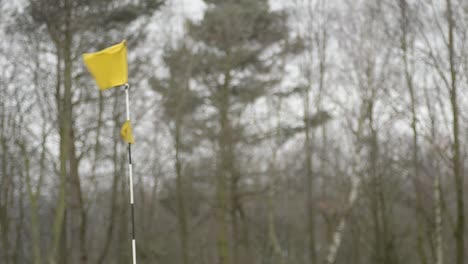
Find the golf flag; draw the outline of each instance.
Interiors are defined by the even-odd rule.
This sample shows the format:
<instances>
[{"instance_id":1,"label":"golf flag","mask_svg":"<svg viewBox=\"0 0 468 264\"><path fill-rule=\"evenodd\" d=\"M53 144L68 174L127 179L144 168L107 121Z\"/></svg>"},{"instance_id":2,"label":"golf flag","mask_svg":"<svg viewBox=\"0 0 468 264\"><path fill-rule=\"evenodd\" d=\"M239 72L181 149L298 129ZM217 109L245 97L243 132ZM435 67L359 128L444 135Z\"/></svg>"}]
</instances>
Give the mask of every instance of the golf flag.
<instances>
[{"instance_id":1,"label":"golf flag","mask_svg":"<svg viewBox=\"0 0 468 264\"><path fill-rule=\"evenodd\" d=\"M134 138L133 136L131 124L129 120L126 120L121 129L121 136L125 142L129 143L130 144L134 144Z\"/></svg>"},{"instance_id":2,"label":"golf flag","mask_svg":"<svg viewBox=\"0 0 468 264\"><path fill-rule=\"evenodd\" d=\"M97 52L93 53L87 53L83 54L83 60L88 70L94 78L100 90L105 90L110 88L128 83L127 47L125 40L120 43Z\"/></svg>"},{"instance_id":3,"label":"golf flag","mask_svg":"<svg viewBox=\"0 0 468 264\"><path fill-rule=\"evenodd\" d=\"M91 75L93 76L100 90L105 90L117 86L124 85L125 89L126 120L122 127L120 132L121 136L126 143L128 143L128 170L130 197L131 216L132 236L132 254L133 264L136 264L136 250L135 227L135 223L133 187L133 177L131 147L134 142L130 120L129 86L128 81L127 46L125 40L120 43L97 52L93 53L87 53L83 54L83 59L86 66Z\"/></svg>"}]
</instances>

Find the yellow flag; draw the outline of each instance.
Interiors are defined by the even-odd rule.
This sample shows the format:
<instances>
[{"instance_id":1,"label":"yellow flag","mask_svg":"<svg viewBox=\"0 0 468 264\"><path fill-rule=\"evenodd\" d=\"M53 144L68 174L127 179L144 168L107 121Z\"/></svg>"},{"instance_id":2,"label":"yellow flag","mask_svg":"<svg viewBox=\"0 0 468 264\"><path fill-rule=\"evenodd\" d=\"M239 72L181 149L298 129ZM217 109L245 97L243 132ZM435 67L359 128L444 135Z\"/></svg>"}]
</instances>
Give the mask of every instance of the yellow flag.
<instances>
[{"instance_id":1,"label":"yellow flag","mask_svg":"<svg viewBox=\"0 0 468 264\"><path fill-rule=\"evenodd\" d=\"M97 52L93 53L87 53L83 54L83 60L88 70L94 78L100 90L105 90L110 88L128 83L127 49L125 40L120 43Z\"/></svg>"},{"instance_id":2,"label":"yellow flag","mask_svg":"<svg viewBox=\"0 0 468 264\"><path fill-rule=\"evenodd\" d=\"M133 137L131 124L129 120L126 120L121 129L121 136L125 142L132 144L134 144L134 137Z\"/></svg>"}]
</instances>

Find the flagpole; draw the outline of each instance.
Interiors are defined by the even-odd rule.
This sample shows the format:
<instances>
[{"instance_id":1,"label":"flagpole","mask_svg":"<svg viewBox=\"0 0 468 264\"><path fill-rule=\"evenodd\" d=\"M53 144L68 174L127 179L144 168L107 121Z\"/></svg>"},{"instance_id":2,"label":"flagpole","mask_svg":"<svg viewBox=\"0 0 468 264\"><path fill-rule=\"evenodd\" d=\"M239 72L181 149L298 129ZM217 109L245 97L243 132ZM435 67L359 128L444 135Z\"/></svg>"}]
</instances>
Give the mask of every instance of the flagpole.
<instances>
[{"instance_id":1,"label":"flagpole","mask_svg":"<svg viewBox=\"0 0 468 264\"><path fill-rule=\"evenodd\" d=\"M130 200L131 214L132 236L132 254L133 264L136 264L136 249L135 228L135 224L134 205L133 184L132 162L131 149L131 143L128 143L128 160L129 180ZM129 97L129 86L128 82L125 86L126 108L126 115L127 121L130 121Z\"/></svg>"}]
</instances>

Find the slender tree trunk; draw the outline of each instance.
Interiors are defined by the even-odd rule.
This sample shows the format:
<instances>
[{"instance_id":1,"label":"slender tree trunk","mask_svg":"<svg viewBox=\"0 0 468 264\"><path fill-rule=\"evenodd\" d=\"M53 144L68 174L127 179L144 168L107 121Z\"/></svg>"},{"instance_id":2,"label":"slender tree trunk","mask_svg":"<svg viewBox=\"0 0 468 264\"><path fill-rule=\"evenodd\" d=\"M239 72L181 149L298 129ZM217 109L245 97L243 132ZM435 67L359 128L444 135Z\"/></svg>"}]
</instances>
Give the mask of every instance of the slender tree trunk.
<instances>
[{"instance_id":1,"label":"slender tree trunk","mask_svg":"<svg viewBox=\"0 0 468 264\"><path fill-rule=\"evenodd\" d=\"M309 242L309 256L311 264L317 264L316 248L315 227L315 208L313 192L313 175L312 152L311 133L313 133L310 124L310 98L309 89L307 89L305 97L304 106L305 145L304 146L305 150L306 180L307 199L306 203L307 213L307 223Z\"/></svg>"},{"instance_id":2,"label":"slender tree trunk","mask_svg":"<svg viewBox=\"0 0 468 264\"><path fill-rule=\"evenodd\" d=\"M417 249L421 264L427 264L428 262L424 247L424 236L423 227L424 225L422 200L421 197L420 182L419 155L418 151L419 149L417 125L416 100L412 77L410 73L408 58L408 38L407 33L409 29L408 13L408 4L406 0L400 0L401 21L401 42L402 58L404 66L405 81L410 95L411 105L410 103L411 113L411 127L413 135L412 162L413 160L413 185L415 190L416 200L417 237Z\"/></svg>"},{"instance_id":3,"label":"slender tree trunk","mask_svg":"<svg viewBox=\"0 0 468 264\"><path fill-rule=\"evenodd\" d=\"M217 246L219 258L219 264L227 264L231 263L230 257L229 246L227 238L229 231L229 227L227 215L229 203L228 202L228 181L231 177L229 150L230 134L230 127L228 113L230 100L229 99L229 92L230 74L229 71L225 74L224 84L221 88L221 99L219 103L220 120L221 134L218 136L220 153L220 172L217 178L217 206L216 210L218 234L217 235Z\"/></svg>"},{"instance_id":4,"label":"slender tree trunk","mask_svg":"<svg viewBox=\"0 0 468 264\"><path fill-rule=\"evenodd\" d=\"M238 183L240 178L238 174L234 171L231 163L230 168L231 166L230 188L230 212L232 232L233 251L232 252L232 264L236 264L239 263L240 253L240 240L241 242L240 236L241 230L240 230L238 214L241 212L241 206L238 199ZM229 156L232 157L232 146L230 146Z\"/></svg>"},{"instance_id":5,"label":"slender tree trunk","mask_svg":"<svg viewBox=\"0 0 468 264\"><path fill-rule=\"evenodd\" d=\"M280 243L278 239L277 233L275 225L274 204L273 200L274 196L274 188L272 184L270 184L268 190L268 196L267 200L268 204L268 229L269 237L274 253L279 261L278 262L282 264L285 264L286 262L285 256L281 247Z\"/></svg>"},{"instance_id":6,"label":"slender tree trunk","mask_svg":"<svg viewBox=\"0 0 468 264\"><path fill-rule=\"evenodd\" d=\"M378 184L379 184L376 173L376 155L374 147L372 142L371 150L369 154L370 158L370 163L371 167L370 170L370 187L371 198L370 198L372 218L374 229L374 252L375 262L385 264L386 262L384 256L384 248L383 244L385 243L381 222L380 216L379 196Z\"/></svg>"},{"instance_id":7,"label":"slender tree trunk","mask_svg":"<svg viewBox=\"0 0 468 264\"><path fill-rule=\"evenodd\" d=\"M387 215L387 209L384 191L383 188L383 179L382 172L378 171L379 152L378 139L378 133L375 128L374 117L374 102L372 98L368 103L368 108L367 117L369 121L368 124L371 139L369 156L370 160L371 194L371 207L375 236L375 253L376 261L386 264L390 264L393 263L393 242L390 236L389 223L389 219Z\"/></svg>"},{"instance_id":8,"label":"slender tree trunk","mask_svg":"<svg viewBox=\"0 0 468 264\"><path fill-rule=\"evenodd\" d=\"M0 177L0 232L2 247L3 256L3 260L6 264L8 262L8 258L9 250L10 245L8 237L9 232L8 205L8 197L10 190L9 182L10 178L7 171L8 171L7 157L9 152L8 147L6 135L7 122L7 118L5 108L5 104L2 100L1 108L2 106L2 114L0 117L0 133L1 157L1 169L2 177Z\"/></svg>"},{"instance_id":9,"label":"slender tree trunk","mask_svg":"<svg viewBox=\"0 0 468 264\"><path fill-rule=\"evenodd\" d=\"M18 204L19 216L16 220L16 243L14 252L12 258L12 263L17 264L21 264L20 260L25 258L21 253L23 246L23 241L25 240L22 234L24 227L24 194L25 196L24 185L25 177L24 173L20 172L19 187L19 198ZM29 158L28 163L25 167L25 173L29 173L30 169Z\"/></svg>"},{"instance_id":10,"label":"slender tree trunk","mask_svg":"<svg viewBox=\"0 0 468 264\"><path fill-rule=\"evenodd\" d=\"M108 254L112 239L113 232L115 223L115 217L117 208L117 201L118 183L117 178L122 174L117 170L121 169L116 165L114 165L114 170L111 191L111 195L110 200L111 204L110 209L108 225L106 229L106 233L103 248L99 255L97 263L100 264L104 263ZM119 160L117 158L117 154L114 154L114 164L118 164ZM114 151L118 150L114 146Z\"/></svg>"},{"instance_id":11,"label":"slender tree trunk","mask_svg":"<svg viewBox=\"0 0 468 264\"><path fill-rule=\"evenodd\" d=\"M269 238L275 254L280 264L286 264L286 255L284 254L277 234L275 222L275 206L274 202L275 192L275 188L274 183L279 180L279 176L277 168L277 153L280 146L277 144L272 147L272 155L270 167L270 182L268 186L268 195L267 199L268 211L268 228ZM281 135L280 118L280 110L281 102L280 100L279 105L275 112L276 116L276 122L275 133L278 138L277 141L280 140Z\"/></svg>"},{"instance_id":12,"label":"slender tree trunk","mask_svg":"<svg viewBox=\"0 0 468 264\"><path fill-rule=\"evenodd\" d=\"M184 191L187 189L184 186L184 180L182 174L182 166L180 158L181 141L181 122L180 111L178 111L175 123L175 132L174 136L175 144L175 160L176 182L177 204L178 212L179 234L180 242L182 257L182 264L189 264L188 239L187 217L186 214L186 207ZM176 106L179 108L181 106Z\"/></svg>"},{"instance_id":13,"label":"slender tree trunk","mask_svg":"<svg viewBox=\"0 0 468 264\"><path fill-rule=\"evenodd\" d=\"M86 263L86 255L84 245L85 244L86 220L82 197L80 180L78 171L79 161L76 155L75 140L75 133L73 125L72 83L72 48L71 17L71 6L66 6L65 8L69 15L66 21L64 48L64 95L63 99L65 111L64 112L65 117L63 121L68 133L63 135L68 138L68 145L66 150L68 153L68 178L70 192L69 199L69 207L70 241L70 256L71 264Z\"/></svg>"},{"instance_id":14,"label":"slender tree trunk","mask_svg":"<svg viewBox=\"0 0 468 264\"><path fill-rule=\"evenodd\" d=\"M66 150L68 147L68 141L66 135L69 133L67 128L64 124L64 114L66 110L62 101L62 57L62 48L59 42L56 43L57 53L57 59L56 72L57 76L56 85L56 91L55 95L56 99L58 123L60 139L60 148L59 152L60 164L59 192L53 227L53 236L51 250L49 256L49 263L54 264L58 263L62 264L66 264L65 255L66 257L66 239L63 239L67 233L63 232L66 212L66 183L67 167L68 153ZM59 252L59 246L61 250Z\"/></svg>"},{"instance_id":15,"label":"slender tree trunk","mask_svg":"<svg viewBox=\"0 0 468 264\"><path fill-rule=\"evenodd\" d=\"M340 220L336 229L333 234L332 240L328 249L328 252L326 260L326 264L331 264L335 263L339 247L340 247L345 226L346 226L346 221L357 200L361 183L360 167L362 163L361 151L362 147L358 139L355 154L356 160L352 172L353 174L351 178L352 182L351 190L348 197L348 204L346 208L344 214ZM363 126L359 123L359 127ZM357 249L359 245L355 245ZM358 253L356 258L359 258ZM358 138L360 137L358 133Z\"/></svg>"},{"instance_id":16,"label":"slender tree trunk","mask_svg":"<svg viewBox=\"0 0 468 264\"><path fill-rule=\"evenodd\" d=\"M33 255L33 264L39 264L42 262L40 246L40 232L38 214L38 197L40 194L39 189L41 185L43 174L43 170L45 155L45 137L43 134L42 149L40 161L39 181L36 193L33 191L29 169L26 169L26 182L27 192L28 197L30 205L30 218L31 240ZM29 166L29 161L28 154L23 143L20 147L26 168L30 167ZM43 126L43 130L45 129Z\"/></svg>"},{"instance_id":17,"label":"slender tree trunk","mask_svg":"<svg viewBox=\"0 0 468 264\"><path fill-rule=\"evenodd\" d=\"M435 168L435 175L433 181L434 210L434 219L435 231L434 235L435 245L433 251L435 252L434 257L435 257L434 262L436 264L443 264L443 250L442 217L442 199L440 179L440 172L439 161L435 159L435 154L437 150L434 143L436 139L436 119L432 104L427 93L427 87L425 90L425 95L426 103L429 114L430 119L431 141L431 156L434 160Z\"/></svg>"},{"instance_id":18,"label":"slender tree trunk","mask_svg":"<svg viewBox=\"0 0 468 264\"><path fill-rule=\"evenodd\" d=\"M31 235L32 239L31 240L33 255L33 263L35 264L39 264L43 261L41 260L40 239L40 233L39 226L38 211L37 196L33 194L31 186L30 179L27 179L28 196L31 208L30 212L31 230Z\"/></svg>"},{"instance_id":19,"label":"slender tree trunk","mask_svg":"<svg viewBox=\"0 0 468 264\"><path fill-rule=\"evenodd\" d=\"M446 0L447 8L448 34L448 47L450 71L450 100L452 109L453 121L453 139L454 141L452 146L453 156L452 160L456 199L457 217L455 230L456 250L456 264L465 264L464 241L465 226L464 205L464 179L460 154L459 125L459 113L457 93L457 75L455 62L454 37L454 33L455 23L453 13L451 0Z\"/></svg>"},{"instance_id":20,"label":"slender tree trunk","mask_svg":"<svg viewBox=\"0 0 468 264\"><path fill-rule=\"evenodd\" d=\"M32 246L33 256L33 264L41 264L42 262L41 244L40 237L40 229L38 205L38 200L41 195L41 190L45 173L46 152L47 136L47 126L48 120L44 118L42 126L41 137L41 149L39 163L39 177L37 185L34 191L33 189L29 172L26 175L26 183L27 193L30 205L31 242ZM40 63L38 55L35 59L36 69L34 73L34 83L35 87L39 87L39 75ZM41 115L44 117L47 117L46 108L41 106ZM25 147L22 147L23 155L25 158L27 154ZM40 92L36 88L36 93L39 99L41 97Z\"/></svg>"},{"instance_id":21,"label":"slender tree trunk","mask_svg":"<svg viewBox=\"0 0 468 264\"><path fill-rule=\"evenodd\" d=\"M436 252L435 257L435 263L438 264L443 264L443 256L442 221L442 215L441 196L441 192L440 177L439 170L437 170L437 172L434 178L434 182L435 216L435 244L436 244L435 248Z\"/></svg>"},{"instance_id":22,"label":"slender tree trunk","mask_svg":"<svg viewBox=\"0 0 468 264\"><path fill-rule=\"evenodd\" d=\"M60 133L60 176L61 174L59 200L54 227L54 237L50 260L51 263L55 263L55 258L59 245L62 248L59 260L61 264L70 260L71 264L86 263L85 237L86 233L86 214L82 198L80 181L78 171L79 161L76 155L75 142L75 136L73 124L72 83L72 43L73 43L71 26L72 22L72 6L71 1L67 0L64 3L64 11L67 15L65 21L62 34L63 39L57 38L55 43L58 51L57 80L57 91L56 95L58 110L58 114ZM64 237L68 234L65 226L70 226L70 254L66 253L68 240ZM60 76L63 76L63 94L61 91L61 87ZM69 187L70 196L66 199L65 194ZM63 73L60 65L60 61L63 61ZM67 199L70 207L67 207ZM67 225L63 223L67 220Z\"/></svg>"},{"instance_id":23,"label":"slender tree trunk","mask_svg":"<svg viewBox=\"0 0 468 264\"><path fill-rule=\"evenodd\" d=\"M96 134L94 148L94 158L92 162L91 173L92 180L94 184L98 184L96 182L96 176L97 178L96 172L98 163L102 161L100 159L101 145L100 141L103 122L103 120L104 100L102 91L99 91L98 102L98 114L97 121Z\"/></svg>"},{"instance_id":24,"label":"slender tree trunk","mask_svg":"<svg viewBox=\"0 0 468 264\"><path fill-rule=\"evenodd\" d=\"M117 197L119 189L119 183L118 179L122 178L121 167L119 164L124 163L119 159L118 146L120 143L120 138L114 134L113 141L113 150L112 154L113 166L113 175L111 191L110 204L111 204L110 208L108 225L106 231L103 249L100 253L97 263L102 264L106 261L110 246L112 242L113 232L116 220L116 216L118 208L118 197ZM113 119L116 128L118 127L119 121L119 115L115 114ZM118 106L118 96L114 100L114 111ZM100 95L100 101L102 98Z\"/></svg>"}]
</instances>

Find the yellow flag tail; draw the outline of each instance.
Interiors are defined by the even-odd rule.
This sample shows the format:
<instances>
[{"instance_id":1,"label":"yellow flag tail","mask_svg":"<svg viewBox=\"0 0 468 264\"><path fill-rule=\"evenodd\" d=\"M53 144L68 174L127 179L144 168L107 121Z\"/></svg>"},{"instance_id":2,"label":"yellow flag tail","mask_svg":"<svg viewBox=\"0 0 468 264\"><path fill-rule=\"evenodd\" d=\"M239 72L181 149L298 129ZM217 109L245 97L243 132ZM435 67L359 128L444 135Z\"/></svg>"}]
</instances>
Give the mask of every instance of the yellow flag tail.
<instances>
[{"instance_id":1,"label":"yellow flag tail","mask_svg":"<svg viewBox=\"0 0 468 264\"><path fill-rule=\"evenodd\" d=\"M123 125L120 132L121 134L122 139L127 143L132 144L134 144L134 138L133 136L131 124L129 120L127 120Z\"/></svg>"},{"instance_id":2,"label":"yellow flag tail","mask_svg":"<svg viewBox=\"0 0 468 264\"><path fill-rule=\"evenodd\" d=\"M110 88L128 83L127 47L125 40L120 43L97 52L93 53L87 53L83 54L83 60L88 70L94 78L100 90L105 90Z\"/></svg>"}]
</instances>

